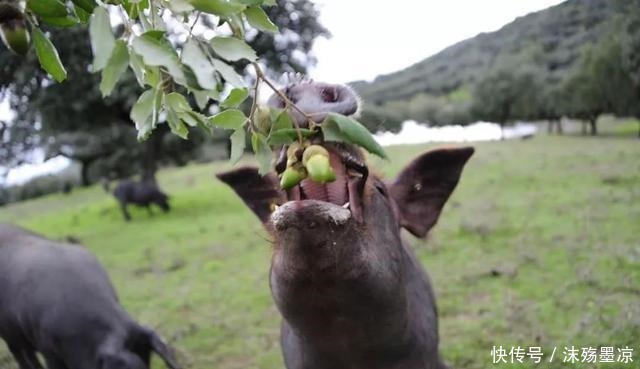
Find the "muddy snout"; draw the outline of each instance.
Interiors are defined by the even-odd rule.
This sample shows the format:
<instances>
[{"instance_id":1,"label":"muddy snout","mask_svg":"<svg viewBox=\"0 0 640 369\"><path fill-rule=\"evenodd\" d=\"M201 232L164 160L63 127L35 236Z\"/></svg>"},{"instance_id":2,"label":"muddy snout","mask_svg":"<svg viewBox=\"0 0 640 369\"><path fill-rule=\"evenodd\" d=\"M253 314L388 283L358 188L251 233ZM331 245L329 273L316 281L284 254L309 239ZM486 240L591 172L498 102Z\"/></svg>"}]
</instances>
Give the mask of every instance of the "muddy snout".
<instances>
[{"instance_id":1,"label":"muddy snout","mask_svg":"<svg viewBox=\"0 0 640 369\"><path fill-rule=\"evenodd\" d=\"M290 201L284 204L274 211L271 216L271 220L276 230L281 232L293 228L303 231L316 232L321 232L329 228L342 227L346 226L351 219L351 211L347 208L327 202L315 200L304 200L300 201Z\"/></svg>"}]
</instances>

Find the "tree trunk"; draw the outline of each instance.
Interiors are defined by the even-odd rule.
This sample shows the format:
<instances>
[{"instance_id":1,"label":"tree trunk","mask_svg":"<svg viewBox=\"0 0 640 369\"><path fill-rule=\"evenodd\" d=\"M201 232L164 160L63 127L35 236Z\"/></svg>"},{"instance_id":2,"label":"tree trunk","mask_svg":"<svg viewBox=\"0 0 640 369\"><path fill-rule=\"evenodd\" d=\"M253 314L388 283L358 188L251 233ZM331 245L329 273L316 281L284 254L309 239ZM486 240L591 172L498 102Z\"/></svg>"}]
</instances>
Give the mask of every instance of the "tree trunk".
<instances>
[{"instance_id":1,"label":"tree trunk","mask_svg":"<svg viewBox=\"0 0 640 369\"><path fill-rule=\"evenodd\" d=\"M556 130L557 134L561 135L563 134L563 130L562 121L563 120L559 119L557 120L556 121L556 125L557 123Z\"/></svg>"},{"instance_id":2,"label":"tree trunk","mask_svg":"<svg viewBox=\"0 0 640 369\"><path fill-rule=\"evenodd\" d=\"M506 123L502 122L500 123L501 137L501 141L505 140L504 128L504 124Z\"/></svg>"},{"instance_id":3,"label":"tree trunk","mask_svg":"<svg viewBox=\"0 0 640 369\"><path fill-rule=\"evenodd\" d=\"M143 179L154 179L158 168L158 159L162 151L162 147L164 134L169 131L158 127L144 143L144 151L142 157L142 166L141 175Z\"/></svg>"},{"instance_id":4,"label":"tree trunk","mask_svg":"<svg viewBox=\"0 0 640 369\"><path fill-rule=\"evenodd\" d=\"M596 136L597 134L597 118L591 118L589 119L590 129L590 133L592 136Z\"/></svg>"},{"instance_id":5,"label":"tree trunk","mask_svg":"<svg viewBox=\"0 0 640 369\"><path fill-rule=\"evenodd\" d=\"M87 187L91 184L88 171L90 165L93 160L87 160L81 162L81 184L83 187Z\"/></svg>"}]
</instances>

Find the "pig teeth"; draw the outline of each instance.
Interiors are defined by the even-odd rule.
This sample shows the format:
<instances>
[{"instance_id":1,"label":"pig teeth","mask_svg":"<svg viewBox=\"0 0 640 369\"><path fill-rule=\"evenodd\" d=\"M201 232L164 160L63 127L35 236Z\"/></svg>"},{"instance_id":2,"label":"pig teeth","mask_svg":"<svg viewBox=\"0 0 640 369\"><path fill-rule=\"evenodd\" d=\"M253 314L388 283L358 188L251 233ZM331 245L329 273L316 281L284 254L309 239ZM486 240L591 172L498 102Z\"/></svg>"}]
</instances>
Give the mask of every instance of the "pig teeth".
<instances>
[{"instance_id":1,"label":"pig teeth","mask_svg":"<svg viewBox=\"0 0 640 369\"><path fill-rule=\"evenodd\" d=\"M351 202L347 202L343 205L342 206L343 208L348 209L349 209L350 203Z\"/></svg>"},{"instance_id":2,"label":"pig teeth","mask_svg":"<svg viewBox=\"0 0 640 369\"><path fill-rule=\"evenodd\" d=\"M351 177L358 178L362 178L363 176L363 174L357 171L353 170L349 170L348 173L349 176Z\"/></svg>"}]
</instances>

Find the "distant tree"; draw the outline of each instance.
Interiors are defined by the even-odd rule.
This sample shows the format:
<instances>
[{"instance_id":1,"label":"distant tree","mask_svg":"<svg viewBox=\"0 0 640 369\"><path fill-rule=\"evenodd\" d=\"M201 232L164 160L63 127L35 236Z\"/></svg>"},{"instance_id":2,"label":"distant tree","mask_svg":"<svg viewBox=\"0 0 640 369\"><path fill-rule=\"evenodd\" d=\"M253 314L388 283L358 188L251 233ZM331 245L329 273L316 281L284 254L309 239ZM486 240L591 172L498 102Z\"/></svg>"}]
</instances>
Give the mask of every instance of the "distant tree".
<instances>
[{"instance_id":1,"label":"distant tree","mask_svg":"<svg viewBox=\"0 0 640 369\"><path fill-rule=\"evenodd\" d=\"M0 43L0 98L6 96L17 116L7 125L5 135L0 135L0 165L13 166L30 159L29 155L37 148L44 150L47 156L62 155L82 163L83 183L87 184L98 178L90 178L89 173L97 171L102 175L113 174L123 176L135 172L154 173L160 163L184 163L195 154L206 137L200 129L191 129L187 141L167 134L169 130L166 124L159 125L151 136L142 144L137 143L134 125L129 116L131 108L141 91L132 73L127 71L109 98L103 99L99 89L100 75L88 73L93 57L86 28L78 27L64 29L50 28L50 38L57 47L62 61L67 69L68 79L62 84L53 83L47 73L41 70L33 52L24 57L14 56ZM292 71L303 72L316 61L309 54L314 39L329 32L318 22L318 11L309 0L290 1L278 0L278 5L267 9L268 14L281 31L278 35L247 29L246 42L255 49L272 73ZM213 19L203 14L200 18L206 27ZM237 62L234 67L241 70L246 66L246 62Z\"/></svg>"},{"instance_id":2,"label":"distant tree","mask_svg":"<svg viewBox=\"0 0 640 369\"><path fill-rule=\"evenodd\" d=\"M528 114L527 119L535 121L546 121L548 125L546 130L549 134L554 133L563 134L562 120L563 110L563 106L569 97L565 95L565 91L559 84L548 81L546 82L539 82L532 91L532 97L528 102Z\"/></svg>"},{"instance_id":3,"label":"distant tree","mask_svg":"<svg viewBox=\"0 0 640 369\"><path fill-rule=\"evenodd\" d=\"M631 82L631 98L616 106L617 113L636 117L639 122L638 136L640 139L640 1L635 1L635 7L633 3L629 5L627 15L623 21L620 34L622 67L628 76Z\"/></svg>"},{"instance_id":4,"label":"distant tree","mask_svg":"<svg viewBox=\"0 0 640 369\"><path fill-rule=\"evenodd\" d=\"M359 121L364 125L372 132L384 131L395 132L399 132L405 119L402 114L392 107L384 106L379 106L368 104L364 104Z\"/></svg>"},{"instance_id":5,"label":"distant tree","mask_svg":"<svg viewBox=\"0 0 640 369\"><path fill-rule=\"evenodd\" d=\"M564 94L568 98L565 111L567 115L588 122L591 136L598 134L597 121L599 116L604 113L615 113L621 115L626 115L637 101L636 94L630 75L623 66L623 48L619 37L613 34L609 38L586 48L583 53L579 67L571 77L566 81Z\"/></svg>"},{"instance_id":6,"label":"distant tree","mask_svg":"<svg viewBox=\"0 0 640 369\"><path fill-rule=\"evenodd\" d=\"M498 66L487 74L483 79L478 82L474 90L472 110L473 114L476 118L498 123L503 131L505 125L515 119L521 119L532 114L528 109L528 100L531 96L531 91L535 89L535 77L532 72L518 70L514 67L504 66Z\"/></svg>"}]
</instances>

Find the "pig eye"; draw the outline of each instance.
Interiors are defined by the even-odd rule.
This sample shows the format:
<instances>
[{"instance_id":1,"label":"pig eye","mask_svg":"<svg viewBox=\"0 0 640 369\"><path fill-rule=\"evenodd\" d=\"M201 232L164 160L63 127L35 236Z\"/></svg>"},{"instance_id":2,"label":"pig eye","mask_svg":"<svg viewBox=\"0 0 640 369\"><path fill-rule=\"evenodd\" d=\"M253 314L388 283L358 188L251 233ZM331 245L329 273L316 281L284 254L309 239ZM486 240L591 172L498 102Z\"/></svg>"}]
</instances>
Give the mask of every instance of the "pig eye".
<instances>
[{"instance_id":1,"label":"pig eye","mask_svg":"<svg viewBox=\"0 0 640 369\"><path fill-rule=\"evenodd\" d=\"M379 193L386 197L388 197L386 186L384 186L384 184L377 182L374 185L374 186Z\"/></svg>"}]
</instances>

